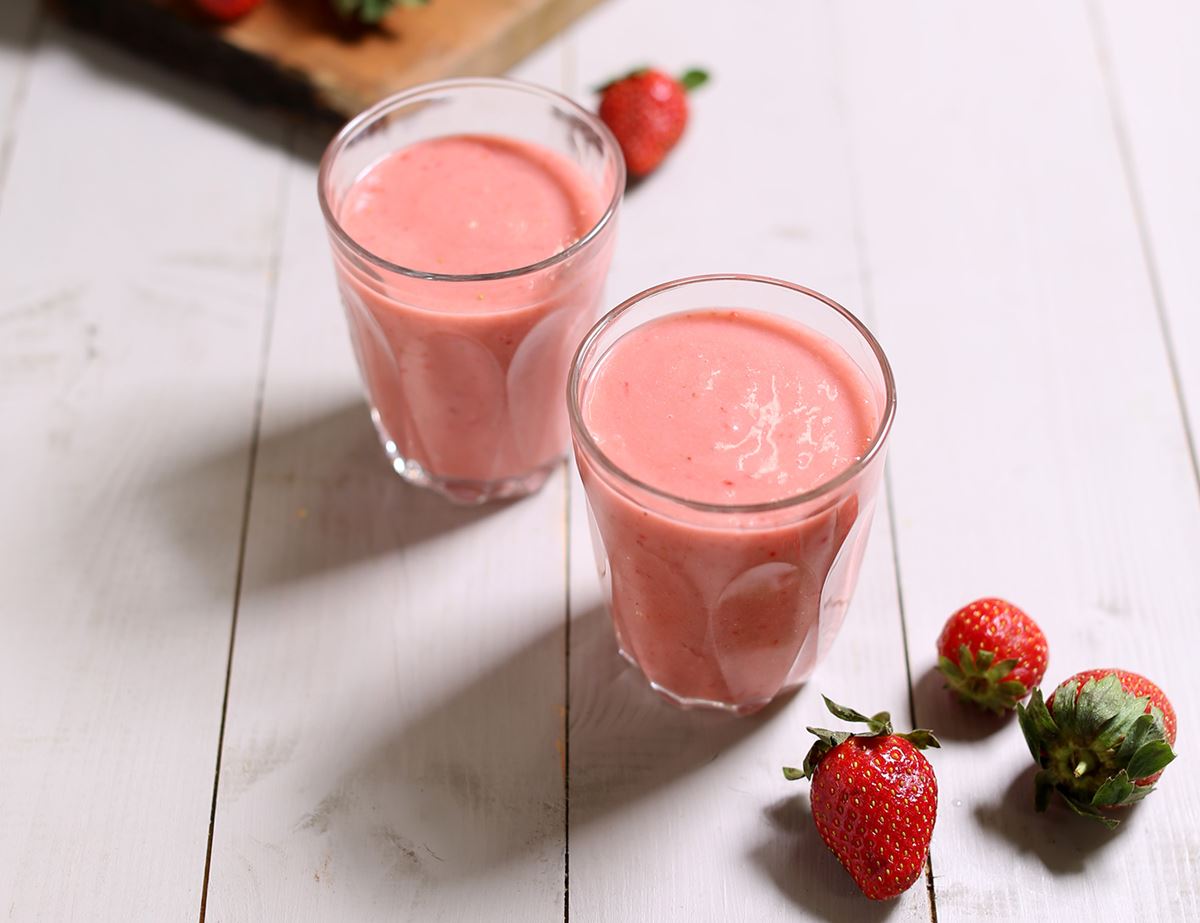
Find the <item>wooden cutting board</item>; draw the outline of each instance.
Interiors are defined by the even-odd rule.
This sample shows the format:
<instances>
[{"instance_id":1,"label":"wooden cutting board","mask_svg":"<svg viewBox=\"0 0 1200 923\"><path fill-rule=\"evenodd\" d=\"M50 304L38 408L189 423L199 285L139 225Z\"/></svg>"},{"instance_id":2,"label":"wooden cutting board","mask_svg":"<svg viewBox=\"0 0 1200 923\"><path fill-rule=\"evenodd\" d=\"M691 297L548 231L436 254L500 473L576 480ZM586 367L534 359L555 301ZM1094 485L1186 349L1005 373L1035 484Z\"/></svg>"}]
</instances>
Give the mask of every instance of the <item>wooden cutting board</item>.
<instances>
[{"instance_id":1,"label":"wooden cutting board","mask_svg":"<svg viewBox=\"0 0 1200 923\"><path fill-rule=\"evenodd\" d=\"M215 25L195 13L190 0L57 0L57 6L76 24L100 32L161 61L226 86L250 101L282 106L311 115L341 121L383 97L414 84L447 76L500 74L599 0L433 0L425 7L396 9L373 29L348 24L332 11L331 0L269 0L233 25Z\"/></svg>"}]
</instances>

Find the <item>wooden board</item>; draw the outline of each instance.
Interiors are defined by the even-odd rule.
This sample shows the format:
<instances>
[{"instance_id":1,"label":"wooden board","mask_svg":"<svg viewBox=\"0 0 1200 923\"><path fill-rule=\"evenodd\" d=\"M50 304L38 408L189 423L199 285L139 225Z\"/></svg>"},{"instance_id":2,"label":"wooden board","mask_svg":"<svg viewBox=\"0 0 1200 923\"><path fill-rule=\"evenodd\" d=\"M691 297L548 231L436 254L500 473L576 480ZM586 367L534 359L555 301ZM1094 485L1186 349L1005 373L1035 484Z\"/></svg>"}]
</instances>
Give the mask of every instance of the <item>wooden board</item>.
<instances>
[{"instance_id":1,"label":"wooden board","mask_svg":"<svg viewBox=\"0 0 1200 923\"><path fill-rule=\"evenodd\" d=\"M78 24L99 30L157 59L221 83L248 100L277 104L341 121L395 91L423 82L447 77L501 74L599 0L434 0L426 7L396 9L374 28L348 24L332 11L331 0L269 0L233 24L216 25L195 14L191 0L58 0L58 5Z\"/></svg>"}]
</instances>

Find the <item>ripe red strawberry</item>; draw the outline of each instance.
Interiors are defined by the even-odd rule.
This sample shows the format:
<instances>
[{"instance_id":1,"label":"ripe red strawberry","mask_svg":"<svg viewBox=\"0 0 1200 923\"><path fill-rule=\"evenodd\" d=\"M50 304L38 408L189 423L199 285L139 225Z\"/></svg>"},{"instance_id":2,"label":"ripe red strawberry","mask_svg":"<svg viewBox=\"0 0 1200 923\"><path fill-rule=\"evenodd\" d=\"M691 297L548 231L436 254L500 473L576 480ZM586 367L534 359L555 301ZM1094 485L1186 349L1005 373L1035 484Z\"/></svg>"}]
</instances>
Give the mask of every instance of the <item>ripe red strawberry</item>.
<instances>
[{"instance_id":1,"label":"ripe red strawberry","mask_svg":"<svg viewBox=\"0 0 1200 923\"><path fill-rule=\"evenodd\" d=\"M647 175L657 167L683 134L688 118L687 92L705 82L709 76L701 70L690 70L678 80L658 70L644 68L635 71L602 87L599 115L613 133L622 149L629 174L635 178Z\"/></svg>"},{"instance_id":2,"label":"ripe red strawberry","mask_svg":"<svg viewBox=\"0 0 1200 923\"><path fill-rule=\"evenodd\" d=\"M262 0L195 0L196 6L203 12L213 18L223 21L231 21L241 17L261 4Z\"/></svg>"},{"instance_id":3,"label":"ripe red strawberry","mask_svg":"<svg viewBox=\"0 0 1200 923\"><path fill-rule=\"evenodd\" d=\"M961 699L998 714L1014 708L1044 676L1048 658L1047 640L1037 623L1020 609L1002 599L984 598L969 604L952 615L946 623L937 642L939 670L946 676L947 684Z\"/></svg>"},{"instance_id":4,"label":"ripe red strawberry","mask_svg":"<svg viewBox=\"0 0 1200 923\"><path fill-rule=\"evenodd\" d=\"M1105 814L1103 810L1134 804L1150 793L1165 767L1175 758L1176 714L1162 690L1145 677L1122 670L1104 669L1080 672L1057 686L1049 703L1044 702L1040 688L1034 690L1028 706L1017 706L1020 725L1035 761L1042 767L1035 779L1035 807L1044 811L1053 792L1057 791L1072 810L1115 828L1119 821Z\"/></svg>"},{"instance_id":5,"label":"ripe red strawberry","mask_svg":"<svg viewBox=\"0 0 1200 923\"><path fill-rule=\"evenodd\" d=\"M940 745L931 731L920 729L904 734L894 734L887 711L868 717L824 698L829 711L842 720L867 723L869 731L860 733L807 728L819 738L806 757L801 770L785 767L784 776L791 780L805 777L812 781L811 807L819 834L864 894L875 901L894 898L909 888L919 877L926 862L937 810L937 785L933 769L919 750Z\"/></svg>"}]
</instances>

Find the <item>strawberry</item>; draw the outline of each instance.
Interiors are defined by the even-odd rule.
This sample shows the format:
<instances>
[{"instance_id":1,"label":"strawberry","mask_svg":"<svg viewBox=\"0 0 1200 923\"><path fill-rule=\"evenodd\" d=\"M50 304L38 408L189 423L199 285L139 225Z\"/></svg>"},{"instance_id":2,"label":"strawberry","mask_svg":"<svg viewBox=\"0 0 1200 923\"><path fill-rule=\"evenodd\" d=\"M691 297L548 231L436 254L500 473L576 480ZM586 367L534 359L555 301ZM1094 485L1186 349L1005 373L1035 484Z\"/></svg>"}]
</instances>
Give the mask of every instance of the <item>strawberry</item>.
<instances>
[{"instance_id":1,"label":"strawberry","mask_svg":"<svg viewBox=\"0 0 1200 923\"><path fill-rule=\"evenodd\" d=\"M937 785L933 769L919 750L940 745L931 731L920 729L904 734L894 733L887 711L868 717L824 698L828 710L841 720L866 723L869 731L856 734L808 727L817 738L799 770L785 766L784 775L789 781L803 777L812 780L811 806L818 833L868 899L881 900L897 897L916 881L925 865L937 811Z\"/></svg>"},{"instance_id":2,"label":"strawberry","mask_svg":"<svg viewBox=\"0 0 1200 923\"><path fill-rule=\"evenodd\" d=\"M261 4L262 0L195 0L196 6L204 13L213 18L222 21L232 21L246 14Z\"/></svg>"},{"instance_id":3,"label":"strawberry","mask_svg":"<svg viewBox=\"0 0 1200 923\"><path fill-rule=\"evenodd\" d=\"M1150 793L1163 770L1175 757L1176 714L1162 690L1145 677L1124 670L1104 669L1078 672L1058 686L1047 704L1040 689L1035 689L1027 706L1017 706L1019 722L1034 759L1041 768L1035 779L1035 808L1044 811L1053 792L1058 792L1069 807L1077 813L1096 819L1112 829L1120 822L1104 813L1106 809L1134 804Z\"/></svg>"},{"instance_id":4,"label":"strawberry","mask_svg":"<svg viewBox=\"0 0 1200 923\"><path fill-rule=\"evenodd\" d=\"M621 147L629 174L636 178L645 176L657 167L682 136L688 120L687 91L704 83L709 77L703 70L690 70L678 80L658 70L643 67L602 87L599 115L612 132Z\"/></svg>"},{"instance_id":5,"label":"strawberry","mask_svg":"<svg viewBox=\"0 0 1200 923\"><path fill-rule=\"evenodd\" d=\"M963 700L998 714L1012 709L1042 680L1047 666L1048 652L1046 637L1036 622L1020 609L1002 599L986 598L971 603L953 614L946 623L937 642L939 670L946 676L948 686Z\"/></svg>"}]
</instances>

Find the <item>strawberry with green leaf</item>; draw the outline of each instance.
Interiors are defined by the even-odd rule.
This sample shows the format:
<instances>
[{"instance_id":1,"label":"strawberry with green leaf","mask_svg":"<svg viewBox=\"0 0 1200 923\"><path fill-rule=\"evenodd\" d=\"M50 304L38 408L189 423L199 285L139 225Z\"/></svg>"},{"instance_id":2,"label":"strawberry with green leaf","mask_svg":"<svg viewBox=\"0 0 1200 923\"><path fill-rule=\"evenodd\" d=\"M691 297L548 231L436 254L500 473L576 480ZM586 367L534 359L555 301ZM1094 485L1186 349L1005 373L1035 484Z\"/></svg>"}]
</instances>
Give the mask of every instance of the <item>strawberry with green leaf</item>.
<instances>
[{"instance_id":1,"label":"strawberry with green leaf","mask_svg":"<svg viewBox=\"0 0 1200 923\"><path fill-rule=\"evenodd\" d=\"M907 890L917 879L925 865L937 812L937 783L932 767L920 751L925 748L941 746L930 730L921 729L902 734L894 733L887 711L869 717L824 698L828 710L841 720L867 724L867 731L856 733L808 727L817 738L800 769L784 767L785 779L811 779L811 808L819 834L866 897L877 900L892 899Z\"/></svg>"},{"instance_id":2,"label":"strawberry with green leaf","mask_svg":"<svg viewBox=\"0 0 1200 923\"><path fill-rule=\"evenodd\" d=\"M1044 676L1048 660L1048 645L1044 633L1034 620L1013 604L999 598L984 598L971 603L954 613L947 621L937 642L938 668L945 677L947 686L963 701L997 714L1012 710Z\"/></svg>"},{"instance_id":3,"label":"strawberry with green leaf","mask_svg":"<svg viewBox=\"0 0 1200 923\"><path fill-rule=\"evenodd\" d=\"M629 175L635 179L643 177L656 169L682 136L689 118L687 93L705 83L710 78L704 70L691 69L677 79L657 69L641 67L599 88L601 96L598 115L612 132L622 150Z\"/></svg>"},{"instance_id":4,"label":"strawberry with green leaf","mask_svg":"<svg viewBox=\"0 0 1200 923\"><path fill-rule=\"evenodd\" d=\"M1132 805L1150 793L1165 767L1175 758L1176 716L1172 705L1160 688L1145 677L1123 670L1107 669L1080 672L1058 685L1048 703L1039 689L1035 689L1027 706L1017 706L1019 722L1033 758L1041 768L1035 779L1035 808L1043 812L1056 792L1072 811L1114 828L1120 821L1105 813L1108 809Z\"/></svg>"}]
</instances>

